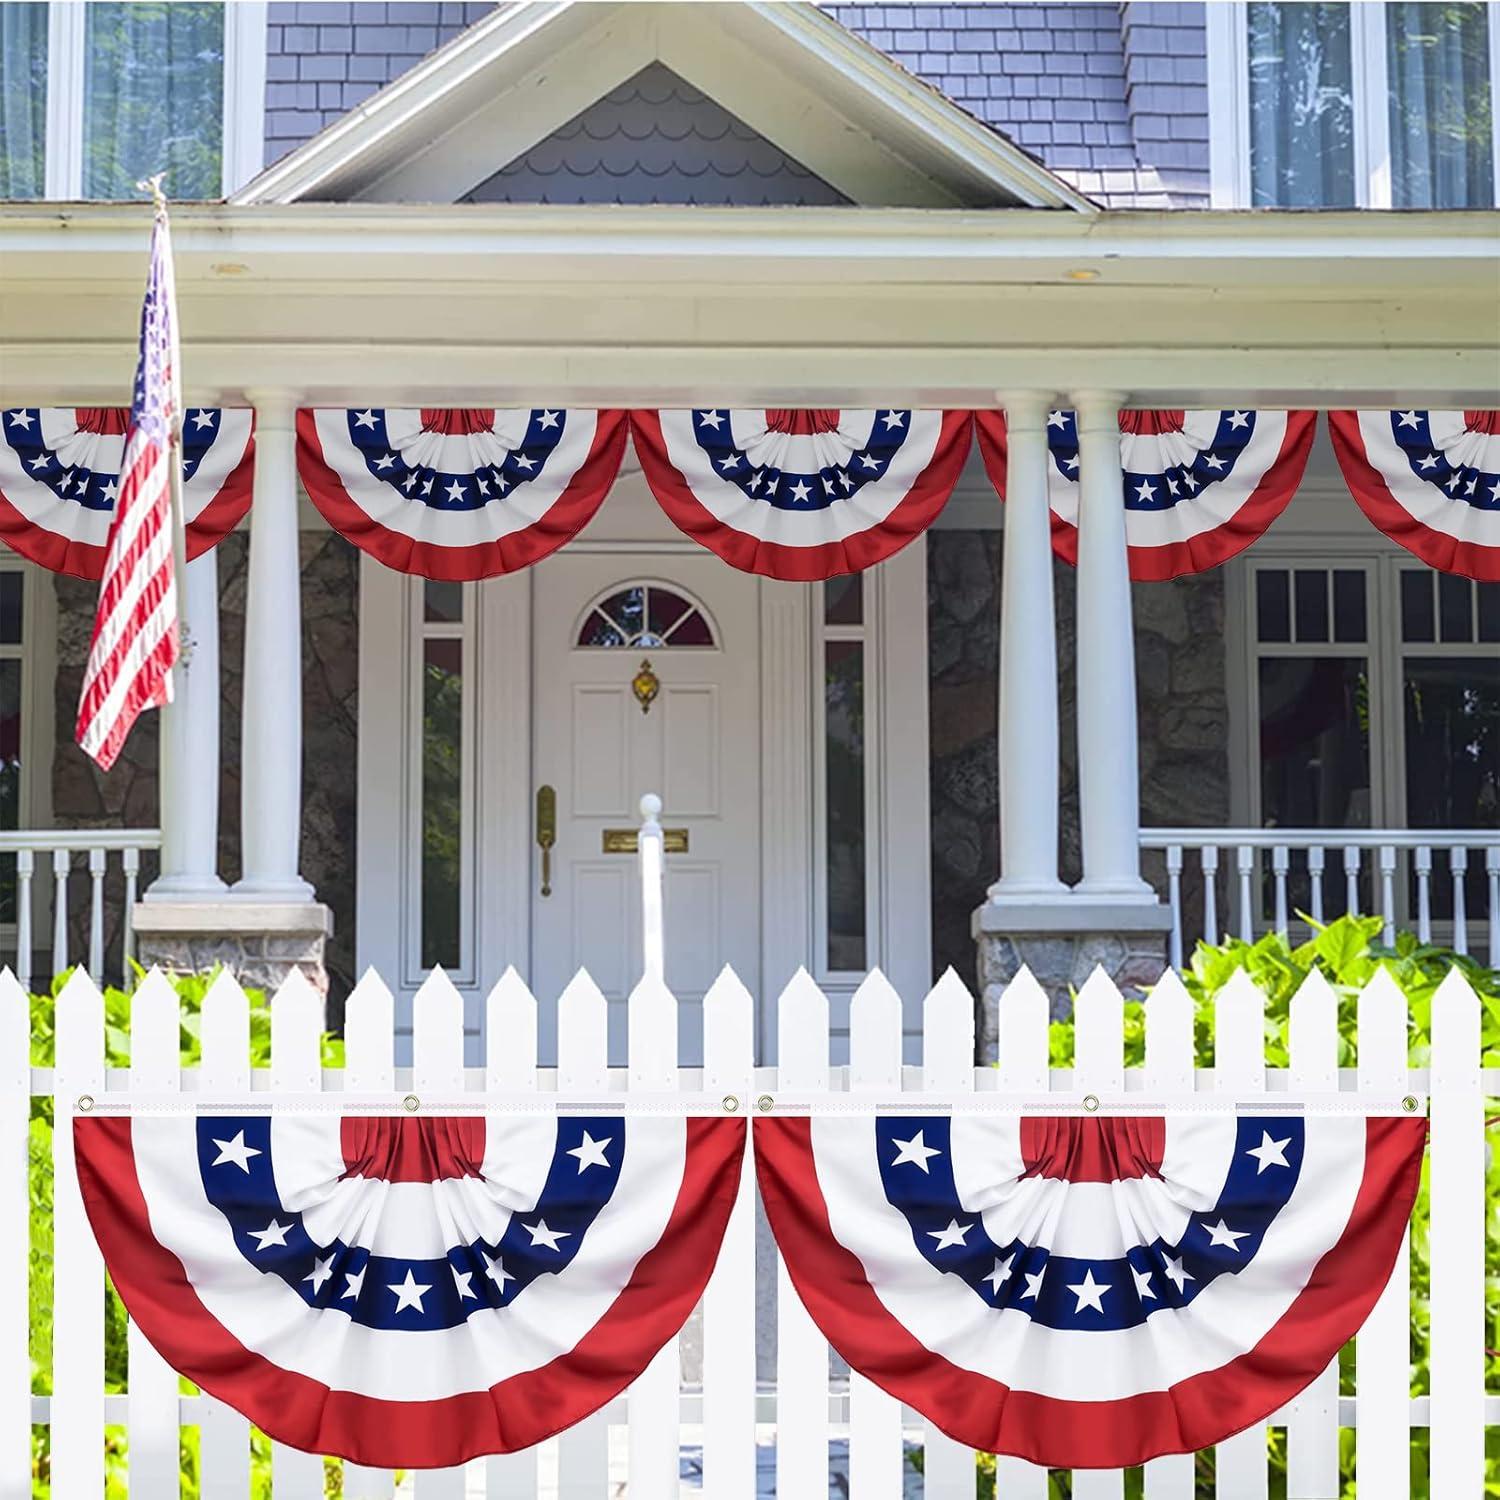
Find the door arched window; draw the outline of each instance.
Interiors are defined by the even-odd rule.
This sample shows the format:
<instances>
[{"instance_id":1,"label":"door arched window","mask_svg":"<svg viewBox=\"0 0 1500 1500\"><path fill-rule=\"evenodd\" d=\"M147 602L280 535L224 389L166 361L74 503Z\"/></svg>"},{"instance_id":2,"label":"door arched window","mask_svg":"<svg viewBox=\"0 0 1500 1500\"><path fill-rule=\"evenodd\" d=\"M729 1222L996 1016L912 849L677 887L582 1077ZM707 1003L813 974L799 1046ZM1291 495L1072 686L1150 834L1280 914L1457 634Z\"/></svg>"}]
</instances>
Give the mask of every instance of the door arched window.
<instances>
[{"instance_id":1,"label":"door arched window","mask_svg":"<svg viewBox=\"0 0 1500 1500\"><path fill-rule=\"evenodd\" d=\"M638 581L614 588L591 604L582 614L574 639L577 648L713 649L718 645L716 627L705 608L681 589L647 581Z\"/></svg>"}]
</instances>

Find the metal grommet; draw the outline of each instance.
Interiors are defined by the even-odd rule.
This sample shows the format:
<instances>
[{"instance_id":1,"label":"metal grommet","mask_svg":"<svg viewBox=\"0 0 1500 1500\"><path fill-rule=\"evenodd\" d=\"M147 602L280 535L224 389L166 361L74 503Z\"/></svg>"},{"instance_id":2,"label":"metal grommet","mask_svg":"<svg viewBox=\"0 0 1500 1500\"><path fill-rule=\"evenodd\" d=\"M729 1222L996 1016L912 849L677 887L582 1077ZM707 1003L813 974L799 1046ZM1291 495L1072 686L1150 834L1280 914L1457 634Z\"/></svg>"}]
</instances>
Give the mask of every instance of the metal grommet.
<instances>
[{"instance_id":1,"label":"metal grommet","mask_svg":"<svg viewBox=\"0 0 1500 1500\"><path fill-rule=\"evenodd\" d=\"M739 1107L739 1101L736 1095L732 1094L726 1094L722 1101L722 1107L726 1113L732 1113L737 1111Z\"/></svg>"},{"instance_id":2,"label":"metal grommet","mask_svg":"<svg viewBox=\"0 0 1500 1500\"><path fill-rule=\"evenodd\" d=\"M1082 1106L1085 1111L1092 1113L1097 1112L1100 1107L1100 1100L1095 1094L1086 1094L1082 1100Z\"/></svg>"},{"instance_id":3,"label":"metal grommet","mask_svg":"<svg viewBox=\"0 0 1500 1500\"><path fill-rule=\"evenodd\" d=\"M774 1102L773 1097L768 1094L763 1094L757 1098L756 1104L758 1109L762 1112L768 1112L773 1108Z\"/></svg>"},{"instance_id":4,"label":"metal grommet","mask_svg":"<svg viewBox=\"0 0 1500 1500\"><path fill-rule=\"evenodd\" d=\"M1405 1112L1410 1113L1416 1112L1419 1107L1419 1100L1414 1096L1408 1095L1403 1098L1402 1103L1402 1107Z\"/></svg>"},{"instance_id":5,"label":"metal grommet","mask_svg":"<svg viewBox=\"0 0 1500 1500\"><path fill-rule=\"evenodd\" d=\"M75 1108L78 1113L88 1113L93 1109L95 1101L92 1095L84 1094L77 1099Z\"/></svg>"},{"instance_id":6,"label":"metal grommet","mask_svg":"<svg viewBox=\"0 0 1500 1500\"><path fill-rule=\"evenodd\" d=\"M402 1106L405 1111L409 1113L414 1113L419 1109L420 1105L418 1097L413 1094L409 1094L402 1100Z\"/></svg>"}]
</instances>

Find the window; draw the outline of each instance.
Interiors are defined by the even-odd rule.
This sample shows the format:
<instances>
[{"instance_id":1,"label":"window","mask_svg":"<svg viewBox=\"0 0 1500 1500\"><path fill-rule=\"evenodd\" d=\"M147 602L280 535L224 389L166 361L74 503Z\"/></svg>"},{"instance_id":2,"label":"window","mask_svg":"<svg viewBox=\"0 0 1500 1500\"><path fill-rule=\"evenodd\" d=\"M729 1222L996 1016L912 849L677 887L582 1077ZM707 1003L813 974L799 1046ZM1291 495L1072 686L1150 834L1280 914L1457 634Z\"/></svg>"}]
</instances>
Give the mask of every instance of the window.
<instances>
[{"instance_id":1,"label":"window","mask_svg":"<svg viewBox=\"0 0 1500 1500\"><path fill-rule=\"evenodd\" d=\"M1207 7L1212 188L1214 207L1387 207L1441 209L1485 208L1495 205L1499 167L1492 93L1498 53L1495 7L1481 3L1313 3L1309 0L1251 0Z\"/></svg>"},{"instance_id":2,"label":"window","mask_svg":"<svg viewBox=\"0 0 1500 1500\"><path fill-rule=\"evenodd\" d=\"M617 591L592 605L585 613L575 637L577 648L713 648L716 644L714 629L704 610L695 602L662 584L638 583Z\"/></svg>"},{"instance_id":3,"label":"window","mask_svg":"<svg viewBox=\"0 0 1500 1500\"><path fill-rule=\"evenodd\" d=\"M0 190L10 198L135 199L137 180L164 170L167 195L176 199L216 198L242 185L262 166L266 5L257 0L222 3L8 4L0 9Z\"/></svg>"},{"instance_id":4,"label":"window","mask_svg":"<svg viewBox=\"0 0 1500 1500\"><path fill-rule=\"evenodd\" d=\"M1246 800L1251 823L1263 827L1485 829L1500 824L1500 587L1437 573L1401 555L1325 562L1314 557L1268 558L1247 559L1251 656L1248 682L1254 738ZM1471 858L1464 883L1469 917L1488 912L1487 879L1481 862ZM1435 920L1452 917L1452 890L1442 854L1430 893ZM1306 854L1293 853L1289 896L1295 905L1306 886ZM1324 914L1331 917L1343 909L1342 881L1327 882ZM1359 896L1364 910L1373 910L1368 860ZM1410 861L1402 854L1409 911L1414 898ZM1329 839L1328 870L1336 868L1336 839Z\"/></svg>"}]
</instances>

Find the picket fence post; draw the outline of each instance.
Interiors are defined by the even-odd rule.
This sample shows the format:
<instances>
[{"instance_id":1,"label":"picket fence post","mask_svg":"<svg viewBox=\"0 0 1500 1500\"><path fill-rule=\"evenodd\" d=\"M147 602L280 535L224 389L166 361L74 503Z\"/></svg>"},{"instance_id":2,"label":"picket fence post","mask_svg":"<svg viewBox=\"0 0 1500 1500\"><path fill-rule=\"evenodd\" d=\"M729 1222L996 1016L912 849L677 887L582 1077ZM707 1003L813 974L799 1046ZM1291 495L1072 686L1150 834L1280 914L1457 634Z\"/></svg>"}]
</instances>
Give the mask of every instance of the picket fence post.
<instances>
[{"instance_id":1,"label":"picket fence post","mask_svg":"<svg viewBox=\"0 0 1500 1500\"><path fill-rule=\"evenodd\" d=\"M31 1362L29 1346L29 1260L30 1248L29 1123L31 1100L31 1037L28 995L8 967L0 971L0 1227L0 1262L0 1500L31 1500Z\"/></svg>"}]
</instances>

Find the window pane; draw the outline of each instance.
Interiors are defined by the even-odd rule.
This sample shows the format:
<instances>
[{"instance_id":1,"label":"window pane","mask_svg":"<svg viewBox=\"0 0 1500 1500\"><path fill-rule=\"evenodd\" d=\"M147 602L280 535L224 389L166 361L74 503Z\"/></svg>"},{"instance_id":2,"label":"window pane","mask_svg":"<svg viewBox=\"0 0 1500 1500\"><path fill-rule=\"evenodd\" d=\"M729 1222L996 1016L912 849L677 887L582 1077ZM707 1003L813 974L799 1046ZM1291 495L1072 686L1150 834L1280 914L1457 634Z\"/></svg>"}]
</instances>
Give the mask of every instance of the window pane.
<instances>
[{"instance_id":1,"label":"window pane","mask_svg":"<svg viewBox=\"0 0 1500 1500\"><path fill-rule=\"evenodd\" d=\"M837 625L858 625L862 623L862 574L855 573L826 580L824 587L825 623Z\"/></svg>"},{"instance_id":2,"label":"window pane","mask_svg":"<svg viewBox=\"0 0 1500 1500\"><path fill-rule=\"evenodd\" d=\"M1441 209L1484 208L1494 205L1492 92L1489 72L1486 6L1478 3L1390 3L1386 11L1386 29L1390 143L1393 205L1398 208Z\"/></svg>"},{"instance_id":3,"label":"window pane","mask_svg":"<svg viewBox=\"0 0 1500 1500\"><path fill-rule=\"evenodd\" d=\"M1355 202L1349 18L1347 4L1250 3L1248 11L1250 151L1253 206L1322 207L1352 206Z\"/></svg>"},{"instance_id":4,"label":"window pane","mask_svg":"<svg viewBox=\"0 0 1500 1500\"><path fill-rule=\"evenodd\" d=\"M20 827L19 816L22 732L21 699L22 664L18 659L0 661L0 828L10 830ZM11 923L16 919L16 858L14 854L0 855L0 922Z\"/></svg>"},{"instance_id":5,"label":"window pane","mask_svg":"<svg viewBox=\"0 0 1500 1500\"><path fill-rule=\"evenodd\" d=\"M1470 580L1449 574L1440 574L1438 580L1440 638L1445 643L1470 643L1473 639L1473 590Z\"/></svg>"},{"instance_id":6,"label":"window pane","mask_svg":"<svg viewBox=\"0 0 1500 1500\"><path fill-rule=\"evenodd\" d=\"M1328 576L1326 570L1297 570L1295 575L1296 641L1319 643L1329 641Z\"/></svg>"},{"instance_id":7,"label":"window pane","mask_svg":"<svg viewBox=\"0 0 1500 1500\"><path fill-rule=\"evenodd\" d=\"M1434 595L1434 574L1428 570L1404 569L1400 575L1402 639L1407 642L1433 642L1436 638Z\"/></svg>"},{"instance_id":8,"label":"window pane","mask_svg":"<svg viewBox=\"0 0 1500 1500\"><path fill-rule=\"evenodd\" d=\"M165 171L164 191L174 199L218 198L222 191L223 6L216 3L99 3L86 6L83 196L90 198L137 200L136 182L158 171Z\"/></svg>"},{"instance_id":9,"label":"window pane","mask_svg":"<svg viewBox=\"0 0 1500 1500\"><path fill-rule=\"evenodd\" d=\"M1477 590L1479 623L1478 638L1482 643L1500 642L1500 583L1481 582L1476 585Z\"/></svg>"},{"instance_id":10,"label":"window pane","mask_svg":"<svg viewBox=\"0 0 1500 1500\"><path fill-rule=\"evenodd\" d=\"M1500 827L1500 659L1477 657L1408 658L1404 665L1406 796L1407 823L1414 828Z\"/></svg>"},{"instance_id":11,"label":"window pane","mask_svg":"<svg viewBox=\"0 0 1500 1500\"><path fill-rule=\"evenodd\" d=\"M1259 664L1262 821L1266 826L1340 828L1370 825L1370 785L1368 739L1368 687L1366 662L1359 658L1303 657L1263 659Z\"/></svg>"},{"instance_id":12,"label":"window pane","mask_svg":"<svg viewBox=\"0 0 1500 1500\"><path fill-rule=\"evenodd\" d=\"M13 645L22 643L22 633L24 590L24 575L18 571L0 571L0 643Z\"/></svg>"},{"instance_id":13,"label":"window pane","mask_svg":"<svg viewBox=\"0 0 1500 1500\"><path fill-rule=\"evenodd\" d=\"M457 968L460 963L462 728L462 641L443 639L424 642L423 668L422 862L421 867L422 904L421 965Z\"/></svg>"},{"instance_id":14,"label":"window pane","mask_svg":"<svg viewBox=\"0 0 1500 1500\"><path fill-rule=\"evenodd\" d=\"M460 623L463 618L463 584L455 582L429 580L424 583L424 620L430 623Z\"/></svg>"},{"instance_id":15,"label":"window pane","mask_svg":"<svg viewBox=\"0 0 1500 1500\"><path fill-rule=\"evenodd\" d=\"M866 967L866 936L865 777L863 724L864 650L862 642L834 642L825 644L826 766L826 863L828 940L827 960L830 970L859 970Z\"/></svg>"},{"instance_id":16,"label":"window pane","mask_svg":"<svg viewBox=\"0 0 1500 1500\"><path fill-rule=\"evenodd\" d=\"M46 3L0 4L0 199L40 198L45 190L45 132L48 52L47 47L48 20Z\"/></svg>"},{"instance_id":17,"label":"window pane","mask_svg":"<svg viewBox=\"0 0 1500 1500\"><path fill-rule=\"evenodd\" d=\"M1291 638L1290 629L1289 573L1281 570L1259 570L1256 575L1257 601L1257 634L1260 641L1266 643L1289 642Z\"/></svg>"},{"instance_id":18,"label":"window pane","mask_svg":"<svg viewBox=\"0 0 1500 1500\"><path fill-rule=\"evenodd\" d=\"M1363 642L1367 639L1366 576L1362 571L1341 569L1334 572L1334 640L1340 642Z\"/></svg>"}]
</instances>

